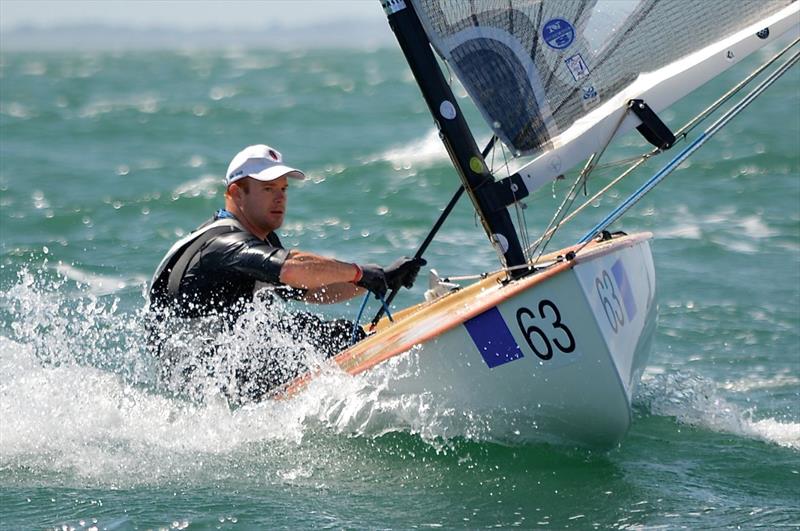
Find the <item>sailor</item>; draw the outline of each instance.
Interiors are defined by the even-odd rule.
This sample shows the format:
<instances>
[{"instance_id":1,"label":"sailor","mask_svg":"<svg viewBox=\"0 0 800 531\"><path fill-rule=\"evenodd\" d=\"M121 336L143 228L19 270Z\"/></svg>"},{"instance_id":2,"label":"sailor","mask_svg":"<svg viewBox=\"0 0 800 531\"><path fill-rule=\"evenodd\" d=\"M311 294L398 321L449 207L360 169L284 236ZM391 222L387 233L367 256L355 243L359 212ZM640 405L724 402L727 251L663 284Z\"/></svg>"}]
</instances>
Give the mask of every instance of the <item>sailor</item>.
<instances>
[{"instance_id":1,"label":"sailor","mask_svg":"<svg viewBox=\"0 0 800 531\"><path fill-rule=\"evenodd\" d=\"M304 338L325 355L330 356L347 347L356 332L356 340L364 337L364 331L345 320L327 321L312 313L298 313L270 324L258 347L237 358L234 369L221 358L235 358L230 349L221 349L218 338L231 330L239 318L253 309L254 294L268 294L260 300L284 299L326 304L344 301L370 290L380 299L390 289L411 288L424 259L401 258L387 268L346 262L295 249L286 250L275 232L283 223L286 212L289 179L305 179L303 172L284 164L281 154L266 144L247 146L233 158L225 176L225 208L218 210L212 218L173 246L162 260L153 277L149 294L149 309L152 316L151 343L160 359L162 380L171 388L185 390L187 380L216 376L219 383L221 374L227 370L225 383L218 385L229 397L239 401L256 400L304 370L303 363L286 363L287 347L271 343L270 333L287 333L295 339Z\"/></svg>"}]
</instances>

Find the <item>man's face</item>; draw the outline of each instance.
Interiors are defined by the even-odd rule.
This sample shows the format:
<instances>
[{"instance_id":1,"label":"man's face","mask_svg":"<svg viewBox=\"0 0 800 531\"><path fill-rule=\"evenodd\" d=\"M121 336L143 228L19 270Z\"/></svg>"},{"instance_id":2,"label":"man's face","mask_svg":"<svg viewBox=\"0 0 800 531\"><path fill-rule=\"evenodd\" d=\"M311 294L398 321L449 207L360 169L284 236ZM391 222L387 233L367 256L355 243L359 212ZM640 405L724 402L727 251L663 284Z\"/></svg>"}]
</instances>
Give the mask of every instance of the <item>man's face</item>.
<instances>
[{"instance_id":1,"label":"man's face","mask_svg":"<svg viewBox=\"0 0 800 531\"><path fill-rule=\"evenodd\" d=\"M282 225L286 209L287 199L288 179L285 175L277 179L265 182L249 178L248 193L241 189L239 196L239 209L251 224L267 233L276 230Z\"/></svg>"}]
</instances>

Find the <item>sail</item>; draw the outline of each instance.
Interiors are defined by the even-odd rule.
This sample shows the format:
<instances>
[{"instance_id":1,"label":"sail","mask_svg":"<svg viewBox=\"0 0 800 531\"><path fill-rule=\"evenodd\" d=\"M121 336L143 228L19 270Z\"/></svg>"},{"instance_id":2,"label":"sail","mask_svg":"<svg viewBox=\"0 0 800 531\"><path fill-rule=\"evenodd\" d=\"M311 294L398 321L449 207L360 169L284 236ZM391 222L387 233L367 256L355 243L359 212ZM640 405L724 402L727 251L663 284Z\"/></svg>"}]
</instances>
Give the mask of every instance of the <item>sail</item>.
<instances>
[{"instance_id":1,"label":"sail","mask_svg":"<svg viewBox=\"0 0 800 531\"><path fill-rule=\"evenodd\" d=\"M621 107L619 96L638 97L627 89L650 73L659 72L712 45L765 20L793 4L793 0L589 0L411 0L433 46L452 68L493 131L516 155L536 155L559 146L579 135L574 132L564 135L577 123L585 124L607 119ZM571 154L572 160L549 161L551 178L574 165L593 151L590 143L581 152ZM795 2L793 19L789 24L797 24L797 6ZM686 90L684 94L706 80L700 75L697 84ZM731 54L730 64L742 58ZM597 133L599 143L608 140Z\"/></svg>"}]
</instances>

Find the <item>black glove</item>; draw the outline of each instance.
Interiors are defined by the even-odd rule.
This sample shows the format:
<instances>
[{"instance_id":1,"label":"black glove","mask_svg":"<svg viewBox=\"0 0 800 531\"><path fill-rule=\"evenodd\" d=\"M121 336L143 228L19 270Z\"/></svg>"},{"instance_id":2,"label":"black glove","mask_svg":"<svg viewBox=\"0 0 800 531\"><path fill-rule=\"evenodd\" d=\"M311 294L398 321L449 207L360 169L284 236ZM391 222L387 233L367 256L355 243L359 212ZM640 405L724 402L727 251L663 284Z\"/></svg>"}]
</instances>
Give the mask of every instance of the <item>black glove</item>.
<instances>
[{"instance_id":1,"label":"black glove","mask_svg":"<svg viewBox=\"0 0 800 531\"><path fill-rule=\"evenodd\" d=\"M356 285L365 288L376 295L376 298L383 298L388 289L386 274L382 268L374 264L360 266L363 275L360 280L356 282Z\"/></svg>"},{"instance_id":2,"label":"black glove","mask_svg":"<svg viewBox=\"0 0 800 531\"><path fill-rule=\"evenodd\" d=\"M419 258L412 258L404 257L394 262L384 270L386 282L389 288L396 291L402 286L411 289L416 278L422 266L426 265L426 260Z\"/></svg>"}]
</instances>

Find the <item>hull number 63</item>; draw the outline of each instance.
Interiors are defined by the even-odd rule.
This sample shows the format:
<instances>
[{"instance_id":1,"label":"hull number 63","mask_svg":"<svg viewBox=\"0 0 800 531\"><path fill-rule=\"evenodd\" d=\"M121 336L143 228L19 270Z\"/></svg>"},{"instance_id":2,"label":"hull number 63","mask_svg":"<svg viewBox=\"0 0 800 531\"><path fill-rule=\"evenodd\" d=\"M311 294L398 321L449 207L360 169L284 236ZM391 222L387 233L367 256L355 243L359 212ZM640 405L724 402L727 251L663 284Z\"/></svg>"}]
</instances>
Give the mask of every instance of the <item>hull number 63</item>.
<instances>
[{"instance_id":1,"label":"hull number 63","mask_svg":"<svg viewBox=\"0 0 800 531\"><path fill-rule=\"evenodd\" d=\"M554 353L554 347L563 353L572 353L576 348L574 336L568 327L562 322L559 310L551 300L543 299L538 304L537 313L527 307L520 307L516 313L517 323L531 350L542 360L550 360Z\"/></svg>"},{"instance_id":2,"label":"hull number 63","mask_svg":"<svg viewBox=\"0 0 800 531\"><path fill-rule=\"evenodd\" d=\"M598 295L603 305L604 312L613 331L617 333L621 327L625 324L625 319L623 311L623 306L615 289L614 284L608 272L604 270L600 276L594 280Z\"/></svg>"}]
</instances>

